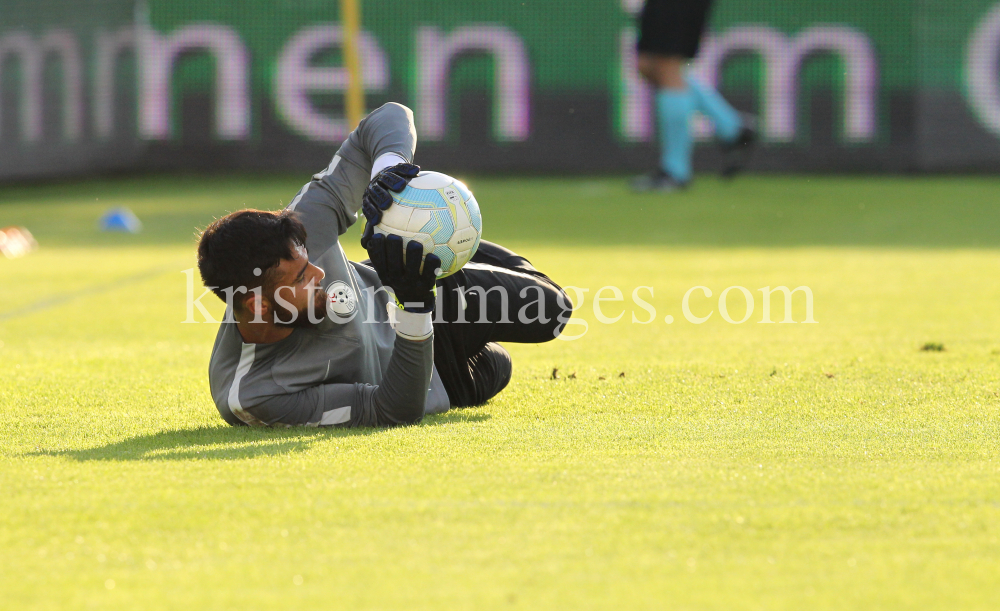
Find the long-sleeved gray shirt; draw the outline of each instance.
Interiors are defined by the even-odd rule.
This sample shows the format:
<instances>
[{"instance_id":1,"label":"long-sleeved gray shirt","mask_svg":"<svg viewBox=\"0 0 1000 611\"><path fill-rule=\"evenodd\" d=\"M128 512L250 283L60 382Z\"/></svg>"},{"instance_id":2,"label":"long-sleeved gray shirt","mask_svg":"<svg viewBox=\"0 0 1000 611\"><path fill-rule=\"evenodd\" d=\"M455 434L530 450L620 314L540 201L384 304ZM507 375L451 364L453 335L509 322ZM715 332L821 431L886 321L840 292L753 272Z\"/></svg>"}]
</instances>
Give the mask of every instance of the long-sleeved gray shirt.
<instances>
[{"instance_id":1,"label":"long-sleeved gray shirt","mask_svg":"<svg viewBox=\"0 0 1000 611\"><path fill-rule=\"evenodd\" d=\"M411 161L417 141L410 109L392 102L370 113L343 144L329 166L302 188L289 205L306 226L308 259L326 272L322 285L331 296L326 318L315 328L296 328L288 338L269 344L244 344L235 323L221 323L208 369L212 396L223 419L233 425L313 425L383 426L417 420L422 414L443 412L450 408L447 394L433 365L432 336L416 341L397 335L389 324L387 310L389 297L373 268L348 260L338 239L356 220L363 192L369 183L373 160L389 152Z\"/></svg>"}]
</instances>

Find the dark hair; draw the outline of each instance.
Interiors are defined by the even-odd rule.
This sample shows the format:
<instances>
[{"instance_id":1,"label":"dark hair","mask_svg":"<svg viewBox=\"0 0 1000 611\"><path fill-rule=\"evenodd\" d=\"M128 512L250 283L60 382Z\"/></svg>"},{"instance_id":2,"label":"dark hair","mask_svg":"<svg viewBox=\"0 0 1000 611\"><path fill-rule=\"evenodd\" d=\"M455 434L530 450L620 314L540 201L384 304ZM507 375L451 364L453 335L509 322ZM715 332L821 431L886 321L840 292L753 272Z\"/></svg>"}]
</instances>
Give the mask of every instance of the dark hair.
<instances>
[{"instance_id":1,"label":"dark hair","mask_svg":"<svg viewBox=\"0 0 1000 611\"><path fill-rule=\"evenodd\" d=\"M290 260L294 258L293 248L305 245L306 237L305 227L293 211L287 209L277 212L248 209L232 213L213 222L201 234L198 249L198 266L204 285L210 288L221 300L226 301L225 289L230 288L246 287L247 291L267 285L269 275L279 264L282 259ZM262 274L254 275L255 268L259 268Z\"/></svg>"}]
</instances>

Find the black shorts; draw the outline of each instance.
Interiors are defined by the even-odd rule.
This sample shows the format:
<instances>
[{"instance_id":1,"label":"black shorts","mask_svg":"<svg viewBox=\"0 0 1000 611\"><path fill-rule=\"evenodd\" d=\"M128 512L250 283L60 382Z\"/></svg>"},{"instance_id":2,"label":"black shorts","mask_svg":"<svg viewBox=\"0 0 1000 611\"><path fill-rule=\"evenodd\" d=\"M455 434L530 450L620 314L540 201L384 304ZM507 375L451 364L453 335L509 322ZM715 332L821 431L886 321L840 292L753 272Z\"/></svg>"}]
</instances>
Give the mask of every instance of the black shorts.
<instances>
[{"instance_id":1,"label":"black shorts","mask_svg":"<svg viewBox=\"0 0 1000 611\"><path fill-rule=\"evenodd\" d=\"M483 240L471 261L463 269L438 283L439 310L434 317L434 362L453 408L482 404L502 390L510 380L512 369L510 355L496 342L539 343L553 340L563 329L572 312L572 305L561 288L536 269L524 258L498 245Z\"/></svg>"},{"instance_id":2,"label":"black shorts","mask_svg":"<svg viewBox=\"0 0 1000 611\"><path fill-rule=\"evenodd\" d=\"M637 46L638 52L667 56L679 56L693 59L697 53L701 37L707 21L711 0L647 0L640 17L640 34Z\"/></svg>"}]
</instances>

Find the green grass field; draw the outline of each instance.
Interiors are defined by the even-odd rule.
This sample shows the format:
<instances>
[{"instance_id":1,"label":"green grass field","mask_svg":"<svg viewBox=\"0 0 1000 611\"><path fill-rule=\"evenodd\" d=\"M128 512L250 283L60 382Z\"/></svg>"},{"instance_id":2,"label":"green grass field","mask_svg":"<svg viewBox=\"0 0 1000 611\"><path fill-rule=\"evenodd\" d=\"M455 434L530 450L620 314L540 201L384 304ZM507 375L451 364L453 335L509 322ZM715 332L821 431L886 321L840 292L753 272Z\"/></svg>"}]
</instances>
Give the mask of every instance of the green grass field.
<instances>
[{"instance_id":1,"label":"green grass field","mask_svg":"<svg viewBox=\"0 0 1000 611\"><path fill-rule=\"evenodd\" d=\"M997 609L1000 605L1000 180L981 178L747 177L729 185L706 178L681 196L632 196L622 180L469 179L485 213L485 237L519 250L560 283L589 289L572 333L588 328L581 340L511 347L516 370L510 387L486 406L450 412L397 430L254 430L224 426L207 392L207 366L216 325L185 323L185 270L194 266L195 230L229 210L285 204L307 177L142 178L0 188L0 225L23 224L34 232L42 248L25 258L0 263L0 609L242 609L770 609ZM760 286L811 287L817 324L761 324ZM744 286L756 297L756 309L744 325L722 321L716 298L728 286ZM101 234L95 219L114 205L129 205L147 225L141 235ZM616 324L599 324L592 307L595 292L604 285L618 285L627 300L601 304ZM629 297L636 286L654 286L655 319L651 324ZM696 285L710 288L714 297L693 296L690 308L709 321L694 325L681 314L681 298ZM731 318L743 318L743 296L734 288L728 303ZM361 256L356 227L344 238L350 256ZM784 309L776 295L772 320L781 320ZM944 351L920 350L928 342L944 344Z\"/></svg>"}]
</instances>

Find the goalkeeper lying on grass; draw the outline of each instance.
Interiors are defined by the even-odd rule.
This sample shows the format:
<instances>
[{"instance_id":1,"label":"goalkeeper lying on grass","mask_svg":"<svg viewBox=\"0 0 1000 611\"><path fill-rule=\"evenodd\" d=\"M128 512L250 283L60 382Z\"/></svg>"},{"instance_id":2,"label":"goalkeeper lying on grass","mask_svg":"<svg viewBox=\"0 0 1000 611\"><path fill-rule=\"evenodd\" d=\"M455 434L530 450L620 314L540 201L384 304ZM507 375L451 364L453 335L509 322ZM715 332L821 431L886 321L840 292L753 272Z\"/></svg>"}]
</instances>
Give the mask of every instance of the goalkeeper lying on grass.
<instances>
[{"instance_id":1,"label":"goalkeeper lying on grass","mask_svg":"<svg viewBox=\"0 0 1000 611\"><path fill-rule=\"evenodd\" d=\"M504 389L511 377L511 358L497 342L541 343L559 336L573 309L561 288L515 253L484 240L469 265L440 281L434 275L441 262L430 253L421 268L422 245L410 241L405 252L400 237L374 235L372 229L392 200L386 189L400 192L420 169L411 164L417 139L410 110L403 106L389 103L368 115L340 148L327 169L313 177L282 212L239 210L214 222L201 234L197 260L204 284L227 303L226 320L220 326L209 366L210 391L223 419L234 425L388 426L419 421L426 414L483 403ZM337 238L355 222L361 203L368 222L362 241L371 260L360 263L348 260Z\"/></svg>"}]
</instances>

